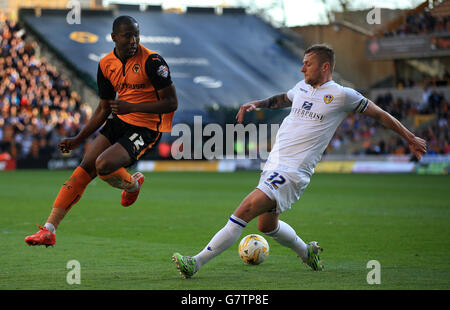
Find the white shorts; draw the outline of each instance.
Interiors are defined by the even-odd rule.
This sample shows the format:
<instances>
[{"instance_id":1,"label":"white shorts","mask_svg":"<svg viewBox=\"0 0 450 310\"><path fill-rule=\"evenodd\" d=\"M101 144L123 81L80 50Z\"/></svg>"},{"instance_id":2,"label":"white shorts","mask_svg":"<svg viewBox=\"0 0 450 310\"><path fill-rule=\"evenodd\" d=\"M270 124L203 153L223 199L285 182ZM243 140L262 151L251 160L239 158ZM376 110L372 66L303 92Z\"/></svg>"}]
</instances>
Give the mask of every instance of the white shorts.
<instances>
[{"instance_id":1,"label":"white shorts","mask_svg":"<svg viewBox=\"0 0 450 310\"><path fill-rule=\"evenodd\" d=\"M291 208L291 205L300 199L300 197L310 182L310 178L307 174L299 172L288 172L276 170L264 170L261 174L260 180L257 188L264 192L270 199L276 201L277 203L276 209L270 211L276 213L281 213Z\"/></svg>"}]
</instances>

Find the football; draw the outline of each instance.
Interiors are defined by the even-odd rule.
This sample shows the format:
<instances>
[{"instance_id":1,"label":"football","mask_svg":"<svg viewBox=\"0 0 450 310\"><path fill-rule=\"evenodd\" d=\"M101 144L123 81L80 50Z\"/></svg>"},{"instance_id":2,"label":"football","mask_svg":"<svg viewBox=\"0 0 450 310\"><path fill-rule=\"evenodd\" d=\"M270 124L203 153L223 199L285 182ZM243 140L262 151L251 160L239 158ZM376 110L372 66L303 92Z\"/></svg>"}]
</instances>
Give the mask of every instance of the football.
<instances>
[{"instance_id":1,"label":"football","mask_svg":"<svg viewBox=\"0 0 450 310\"><path fill-rule=\"evenodd\" d=\"M251 234L246 236L241 240L238 248L238 252L241 259L248 264L255 265L261 264L266 258L269 254L269 246L265 238L259 235L255 234Z\"/></svg>"}]
</instances>

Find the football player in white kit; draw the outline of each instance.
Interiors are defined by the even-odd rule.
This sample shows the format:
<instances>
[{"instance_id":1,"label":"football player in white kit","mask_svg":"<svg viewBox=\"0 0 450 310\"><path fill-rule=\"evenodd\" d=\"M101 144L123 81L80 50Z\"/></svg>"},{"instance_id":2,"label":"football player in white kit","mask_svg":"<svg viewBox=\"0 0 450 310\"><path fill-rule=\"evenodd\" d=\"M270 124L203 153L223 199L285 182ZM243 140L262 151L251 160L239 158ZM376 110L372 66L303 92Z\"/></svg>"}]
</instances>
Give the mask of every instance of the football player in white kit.
<instances>
[{"instance_id":1,"label":"football player in white kit","mask_svg":"<svg viewBox=\"0 0 450 310\"><path fill-rule=\"evenodd\" d=\"M317 164L339 125L349 112L360 113L375 119L385 127L394 131L406 140L412 153L419 159L426 153L426 141L416 136L406 128L396 119L353 89L341 86L332 80L335 58L333 49L324 44L316 44L306 50L301 71L305 78L287 92L264 100L256 101L242 105L236 117L239 124L244 120L244 114L259 108L279 109L291 106L291 112L283 121L278 131L275 143L264 166L258 186L245 198L231 216L226 225L218 231L203 250L195 256L184 256L175 252L172 258L183 278L188 278L194 275L204 264L230 247L239 239L243 230L252 219L258 216L258 229L263 233L282 245L290 248L309 266L315 271L324 270L318 254L321 249L316 241L305 243L290 225L279 219L280 214L291 207L292 203L296 202L308 185Z\"/></svg>"}]
</instances>

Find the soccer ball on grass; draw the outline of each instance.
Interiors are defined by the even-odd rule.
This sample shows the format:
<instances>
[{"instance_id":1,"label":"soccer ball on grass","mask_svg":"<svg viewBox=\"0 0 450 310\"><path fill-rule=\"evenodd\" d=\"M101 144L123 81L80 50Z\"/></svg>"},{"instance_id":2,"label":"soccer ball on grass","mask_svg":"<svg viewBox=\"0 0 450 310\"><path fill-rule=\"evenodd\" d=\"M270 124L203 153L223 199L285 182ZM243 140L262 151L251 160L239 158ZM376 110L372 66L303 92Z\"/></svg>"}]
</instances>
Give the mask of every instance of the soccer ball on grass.
<instances>
[{"instance_id":1,"label":"soccer ball on grass","mask_svg":"<svg viewBox=\"0 0 450 310\"><path fill-rule=\"evenodd\" d=\"M269 246L266 240L262 236L255 234L251 234L244 237L241 241L238 248L238 252L241 259L248 264L255 265L261 264L266 258L269 254Z\"/></svg>"}]
</instances>

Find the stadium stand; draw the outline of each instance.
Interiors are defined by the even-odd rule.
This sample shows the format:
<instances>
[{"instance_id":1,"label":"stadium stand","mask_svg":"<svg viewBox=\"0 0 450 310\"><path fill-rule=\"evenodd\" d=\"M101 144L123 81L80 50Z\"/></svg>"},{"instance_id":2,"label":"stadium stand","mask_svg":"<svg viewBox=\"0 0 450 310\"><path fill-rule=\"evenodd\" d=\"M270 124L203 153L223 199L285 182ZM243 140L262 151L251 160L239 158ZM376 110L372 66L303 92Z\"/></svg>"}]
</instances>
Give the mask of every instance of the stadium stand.
<instances>
[{"instance_id":1,"label":"stadium stand","mask_svg":"<svg viewBox=\"0 0 450 310\"><path fill-rule=\"evenodd\" d=\"M26 29L52 50L90 86L96 88L97 65L100 58L113 49L113 44L110 37L112 21L118 15L131 15L139 21L141 30L141 44L160 53L169 64L179 99L179 107L174 119L174 124L181 123L192 125L194 116L200 114L204 125L212 122L224 125L235 121L234 116L238 106L250 100L266 98L292 87L302 76L300 69L301 61L278 43L286 36L257 16L246 15L244 9L236 8L223 9L220 15L210 8L188 7L185 14L174 14L161 11L161 7L148 7L143 11L136 5L119 5L115 11L82 10L83 21L81 25L68 25L65 19L67 11L42 9L37 17L35 9L21 9L18 14ZM284 111L268 111L259 114L253 118L259 121L275 116L279 120ZM160 149L167 149L166 143L170 143L177 138L164 133ZM168 152L160 150L160 155Z\"/></svg>"},{"instance_id":2,"label":"stadium stand","mask_svg":"<svg viewBox=\"0 0 450 310\"><path fill-rule=\"evenodd\" d=\"M378 40L374 38L368 42L369 57L375 59L396 59L397 76L396 81L396 87L433 86L450 86L450 73L449 68L450 62L448 56L450 48L450 0L441 1L425 1L414 9L407 11L396 19L378 30L377 35Z\"/></svg>"},{"instance_id":3,"label":"stadium stand","mask_svg":"<svg viewBox=\"0 0 450 310\"><path fill-rule=\"evenodd\" d=\"M412 10L407 14L399 19L403 22L399 25L395 25L395 29L389 29L384 31L384 36L394 36L417 35L433 33L450 33L450 1L444 1L429 11L425 6L419 6L416 10Z\"/></svg>"},{"instance_id":4,"label":"stadium stand","mask_svg":"<svg viewBox=\"0 0 450 310\"><path fill-rule=\"evenodd\" d=\"M298 59L277 44L277 40L282 34L255 16L246 16L243 9L226 9L221 17L208 10L191 9L184 15L162 13L160 8L152 7L141 13L136 6L120 6L120 14L134 15L141 23L141 43L162 53L172 68L172 77L177 85L180 107L175 122L191 123L194 115L201 115L205 124L212 121L222 123L234 119L235 107L248 100L267 97L287 85L294 85L300 76ZM70 91L70 81L58 72L54 66L34 55L37 44L49 46L54 51L94 88L98 59L113 48L109 35L113 17L112 12L83 10L84 25L89 25L88 29L80 29L75 25L68 25L65 20L67 11L42 9L37 17L35 9L22 9L19 14L26 29L21 28L17 22L9 20L2 21L2 52L6 58L2 58L1 97L2 118L1 131L1 149L19 161L25 159L19 166L30 166L29 158L47 160L52 157L60 156L56 150L56 145L61 137L74 135L88 118L93 108L81 103L78 93ZM167 157L167 144L163 141L158 155ZM39 42L25 41L27 31L32 32ZM85 30L78 38L73 30ZM97 37L95 44L88 42L92 37ZM73 152L74 157L81 155Z\"/></svg>"},{"instance_id":5,"label":"stadium stand","mask_svg":"<svg viewBox=\"0 0 450 310\"><path fill-rule=\"evenodd\" d=\"M179 111L200 110L216 105L228 107L236 107L246 101L269 96L284 89L289 85L294 85L301 76L299 71L300 61L276 43L283 34L257 17L238 13L218 15L209 9L189 8L185 15L154 11L141 11L132 6L121 6L117 14L134 16L140 24L141 34L141 44L162 54L170 66L173 79L177 87L180 104ZM65 14L49 14L50 10L42 10L41 16L35 16L34 10L20 10L20 17L27 27L38 34L43 41L52 46L81 72L85 72L91 80L90 85L95 85L98 59L112 50L113 44L110 38L111 27L114 16L105 12L98 16L92 16L82 13L83 21L80 25L70 25L65 22Z\"/></svg>"},{"instance_id":6,"label":"stadium stand","mask_svg":"<svg viewBox=\"0 0 450 310\"><path fill-rule=\"evenodd\" d=\"M161 6L150 6L143 11L136 5L120 5L114 10L83 10L83 24L68 25L65 19L67 11L41 9L37 15L35 9L21 9L19 15L23 29L14 21L5 21L2 27L1 51L5 56L0 62L2 75L0 79L0 101L2 113L0 132L1 148L19 160L60 156L56 150L56 144L62 136L75 134L89 117L92 107L82 102L80 96L70 88L70 81L45 60L37 58L34 52L37 44L48 46L92 88L96 88L97 63L102 56L112 50L113 44L109 36L113 19L118 15L132 15L139 21L141 28L141 43L162 54L169 64L179 97L179 109L175 116L174 123L192 124L194 115L201 116L204 125L211 122L220 124L233 123L237 107L247 101L267 97L286 90L302 78L300 71L301 61L289 46L288 32L273 27L256 16L246 15L244 8L223 8L219 16L213 8L188 8L184 14L170 13L162 10ZM450 142L448 124L448 91L440 92L435 82L428 80L430 89L425 88L423 100L408 96L398 96L388 89L370 98L421 135L430 140L430 154L449 154ZM342 154L365 155L410 154L406 143L389 135L377 124L364 116L354 115L345 119L326 151L327 154ZM279 123L288 111L260 111L249 117L248 121L256 123ZM162 159L170 158L170 146L172 140L165 135L156 153L148 154L153 158ZM406 21L413 24L429 16L415 10ZM290 42L302 51L302 29L298 29L300 40ZM26 32L32 33L39 41L33 42L24 40ZM439 19L447 21L445 11L441 9ZM416 29L429 29L429 24L424 23ZM410 86L416 86L421 84L413 81ZM444 29L440 23L435 29ZM14 81L12 91L10 81ZM409 84L403 81L403 87ZM75 157L81 155L74 152Z\"/></svg>"},{"instance_id":7,"label":"stadium stand","mask_svg":"<svg viewBox=\"0 0 450 310\"><path fill-rule=\"evenodd\" d=\"M40 58L35 54L36 42L25 42L25 33L16 21L3 18L0 22L0 33L1 37L0 50L0 106L1 110L0 125L0 153L6 153L29 167L46 167L46 161L55 156L59 156L55 148L61 137L76 134L91 115L92 108L81 101L80 97L76 92L71 90L71 82L44 58ZM80 148L72 154L76 156L84 149Z\"/></svg>"}]
</instances>

